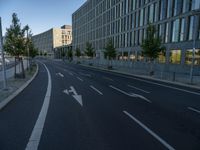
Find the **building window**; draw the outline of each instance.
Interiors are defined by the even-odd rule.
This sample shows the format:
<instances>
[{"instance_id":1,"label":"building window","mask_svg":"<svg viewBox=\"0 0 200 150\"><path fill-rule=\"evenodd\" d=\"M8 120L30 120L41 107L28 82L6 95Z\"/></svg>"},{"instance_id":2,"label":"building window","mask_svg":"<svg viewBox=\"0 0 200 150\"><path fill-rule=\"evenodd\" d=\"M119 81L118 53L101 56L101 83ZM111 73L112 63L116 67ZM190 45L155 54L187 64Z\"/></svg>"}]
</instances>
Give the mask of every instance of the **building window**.
<instances>
[{"instance_id":1,"label":"building window","mask_svg":"<svg viewBox=\"0 0 200 150\"><path fill-rule=\"evenodd\" d=\"M190 0L192 1L192 5L191 3L192 7L191 6L192 10L199 9L200 9L200 0Z\"/></svg>"},{"instance_id":2,"label":"building window","mask_svg":"<svg viewBox=\"0 0 200 150\"><path fill-rule=\"evenodd\" d=\"M187 5L188 7L188 0L183 0L183 7L182 11L183 13L187 12L187 7L188 9Z\"/></svg>"},{"instance_id":3,"label":"building window","mask_svg":"<svg viewBox=\"0 0 200 150\"><path fill-rule=\"evenodd\" d=\"M188 25L189 23L188 30L188 40L192 40L193 38L193 32L194 28L193 30L194 24L194 16L190 16L189 18L189 22Z\"/></svg>"},{"instance_id":4,"label":"building window","mask_svg":"<svg viewBox=\"0 0 200 150\"><path fill-rule=\"evenodd\" d=\"M161 63L165 63L166 61L166 52L161 52L158 56L158 62Z\"/></svg>"},{"instance_id":5,"label":"building window","mask_svg":"<svg viewBox=\"0 0 200 150\"><path fill-rule=\"evenodd\" d=\"M179 40L179 28L180 20L179 19L175 19L177 20L173 21L173 25L172 34L172 42L178 42Z\"/></svg>"},{"instance_id":6,"label":"building window","mask_svg":"<svg viewBox=\"0 0 200 150\"><path fill-rule=\"evenodd\" d=\"M183 41L184 40L184 36L185 32L184 33L185 25L185 18L183 18L181 19L181 23L180 36L180 41Z\"/></svg>"},{"instance_id":7,"label":"building window","mask_svg":"<svg viewBox=\"0 0 200 150\"><path fill-rule=\"evenodd\" d=\"M165 30L165 43L168 43L169 30L169 23L166 23Z\"/></svg>"},{"instance_id":8,"label":"building window","mask_svg":"<svg viewBox=\"0 0 200 150\"><path fill-rule=\"evenodd\" d=\"M180 64L181 62L181 50L171 50L170 53L170 63L175 64Z\"/></svg>"},{"instance_id":9,"label":"building window","mask_svg":"<svg viewBox=\"0 0 200 150\"><path fill-rule=\"evenodd\" d=\"M186 51L185 56L185 64L192 64L193 54L193 49L190 49ZM194 60L194 65L200 65L200 49L195 49Z\"/></svg>"},{"instance_id":10,"label":"building window","mask_svg":"<svg viewBox=\"0 0 200 150\"><path fill-rule=\"evenodd\" d=\"M171 0L168 0L167 3L167 18L171 17L170 16L171 10Z\"/></svg>"},{"instance_id":11,"label":"building window","mask_svg":"<svg viewBox=\"0 0 200 150\"><path fill-rule=\"evenodd\" d=\"M155 21L153 20L154 18L154 5L152 3L149 7L149 22L152 23Z\"/></svg>"}]
</instances>

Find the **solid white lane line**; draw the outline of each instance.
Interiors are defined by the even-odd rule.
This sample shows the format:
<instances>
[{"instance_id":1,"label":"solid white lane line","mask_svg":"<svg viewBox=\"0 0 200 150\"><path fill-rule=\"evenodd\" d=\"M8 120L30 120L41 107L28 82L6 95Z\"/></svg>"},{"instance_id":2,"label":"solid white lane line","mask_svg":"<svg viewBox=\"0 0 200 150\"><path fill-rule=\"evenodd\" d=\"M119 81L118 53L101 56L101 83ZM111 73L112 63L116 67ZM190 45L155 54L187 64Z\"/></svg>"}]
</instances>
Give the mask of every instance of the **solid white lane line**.
<instances>
[{"instance_id":1,"label":"solid white lane line","mask_svg":"<svg viewBox=\"0 0 200 150\"><path fill-rule=\"evenodd\" d=\"M30 137L29 140L29 141L26 147L26 150L37 150L38 148L41 137L43 130L46 117L49 106L51 94L52 85L51 76L49 71L45 64L42 63L44 66L47 72L48 76L48 84L46 94L44 100L43 105L41 109L40 113L37 120Z\"/></svg>"},{"instance_id":2,"label":"solid white lane line","mask_svg":"<svg viewBox=\"0 0 200 150\"><path fill-rule=\"evenodd\" d=\"M188 107L188 109L200 114L200 111L194 108L190 107Z\"/></svg>"},{"instance_id":3,"label":"solid white lane line","mask_svg":"<svg viewBox=\"0 0 200 150\"><path fill-rule=\"evenodd\" d=\"M131 97L140 98L150 103L153 103L145 97L141 95L133 93L128 93L118 88L111 85L109 87L119 92Z\"/></svg>"},{"instance_id":4,"label":"solid white lane line","mask_svg":"<svg viewBox=\"0 0 200 150\"><path fill-rule=\"evenodd\" d=\"M103 93L98 90L98 89L91 85L90 84L90 88L91 88L95 91L101 95L103 95Z\"/></svg>"},{"instance_id":5,"label":"solid white lane line","mask_svg":"<svg viewBox=\"0 0 200 150\"><path fill-rule=\"evenodd\" d=\"M144 89L138 88L136 87L131 85L127 85L127 86L132 88L143 92L149 94L151 92L147 91L143 90Z\"/></svg>"},{"instance_id":6,"label":"solid white lane line","mask_svg":"<svg viewBox=\"0 0 200 150\"><path fill-rule=\"evenodd\" d=\"M124 113L139 125L151 135L156 139L168 149L171 150L175 150L175 148L174 148L170 145L164 140L154 132L145 125L132 115L126 111L123 111L123 113Z\"/></svg>"},{"instance_id":7,"label":"solid white lane line","mask_svg":"<svg viewBox=\"0 0 200 150\"><path fill-rule=\"evenodd\" d=\"M111 81L115 81L113 79L106 77L102 77L105 79Z\"/></svg>"},{"instance_id":8,"label":"solid white lane line","mask_svg":"<svg viewBox=\"0 0 200 150\"><path fill-rule=\"evenodd\" d=\"M76 78L81 81L82 83L83 81L84 80L78 77Z\"/></svg>"}]
</instances>

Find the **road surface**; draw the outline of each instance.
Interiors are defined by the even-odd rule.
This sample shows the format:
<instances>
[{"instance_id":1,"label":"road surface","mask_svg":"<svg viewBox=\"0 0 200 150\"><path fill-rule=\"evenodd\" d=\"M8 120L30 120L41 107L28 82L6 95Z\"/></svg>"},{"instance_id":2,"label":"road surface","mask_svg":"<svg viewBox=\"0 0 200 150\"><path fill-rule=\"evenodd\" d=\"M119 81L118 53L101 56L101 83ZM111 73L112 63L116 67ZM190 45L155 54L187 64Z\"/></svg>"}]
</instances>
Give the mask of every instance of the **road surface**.
<instances>
[{"instance_id":1,"label":"road surface","mask_svg":"<svg viewBox=\"0 0 200 150\"><path fill-rule=\"evenodd\" d=\"M49 60L42 59L38 61L39 67L39 73L30 85L0 112L0 150L21 150L25 149L42 150L134 150L132 149L143 150L149 149L156 150L174 149L181 150L200 150L200 92L199 90L141 78L98 70L78 65L71 64L67 64L61 61Z\"/></svg>"}]
</instances>

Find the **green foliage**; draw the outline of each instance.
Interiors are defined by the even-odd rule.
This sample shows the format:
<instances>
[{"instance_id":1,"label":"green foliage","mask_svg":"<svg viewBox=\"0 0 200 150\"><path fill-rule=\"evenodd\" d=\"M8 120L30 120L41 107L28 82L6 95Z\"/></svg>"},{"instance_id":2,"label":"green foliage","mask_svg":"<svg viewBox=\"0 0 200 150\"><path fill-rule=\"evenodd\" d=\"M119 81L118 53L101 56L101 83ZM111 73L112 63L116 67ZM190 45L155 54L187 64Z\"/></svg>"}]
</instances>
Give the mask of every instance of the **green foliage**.
<instances>
[{"instance_id":1,"label":"green foliage","mask_svg":"<svg viewBox=\"0 0 200 150\"><path fill-rule=\"evenodd\" d=\"M71 48L67 51L67 55L68 59L72 59L73 57L73 53Z\"/></svg>"},{"instance_id":2,"label":"green foliage","mask_svg":"<svg viewBox=\"0 0 200 150\"><path fill-rule=\"evenodd\" d=\"M81 52L79 48L76 48L75 55L76 56L79 58L81 56Z\"/></svg>"},{"instance_id":3,"label":"green foliage","mask_svg":"<svg viewBox=\"0 0 200 150\"><path fill-rule=\"evenodd\" d=\"M109 39L106 45L104 53L105 58L109 57L107 58L110 60L116 58L116 49L114 47L113 43L111 39Z\"/></svg>"},{"instance_id":4,"label":"green foliage","mask_svg":"<svg viewBox=\"0 0 200 150\"><path fill-rule=\"evenodd\" d=\"M29 46L29 55L32 59L33 58L38 55L38 49L35 48L33 43L34 42L30 41Z\"/></svg>"},{"instance_id":5,"label":"green foliage","mask_svg":"<svg viewBox=\"0 0 200 150\"><path fill-rule=\"evenodd\" d=\"M92 44L88 42L86 43L86 47L85 54L89 57L93 57L95 52L93 46L92 48Z\"/></svg>"},{"instance_id":6,"label":"green foliage","mask_svg":"<svg viewBox=\"0 0 200 150\"><path fill-rule=\"evenodd\" d=\"M12 18L12 23L10 27L11 28L6 29L5 41L4 48L6 52L13 56L15 56L20 57L18 56L24 55L26 47L25 32L24 28L22 31L21 26L21 25L16 13L13 13Z\"/></svg>"},{"instance_id":7,"label":"green foliage","mask_svg":"<svg viewBox=\"0 0 200 150\"><path fill-rule=\"evenodd\" d=\"M155 37L156 30L154 25L149 24L147 28L147 37L143 42L141 45L141 46L143 50L142 49L142 54L146 57L150 59L150 61L152 61L157 58L158 58L159 54L164 51L165 51L165 47L162 47L161 44L161 38L159 37Z\"/></svg>"}]
</instances>

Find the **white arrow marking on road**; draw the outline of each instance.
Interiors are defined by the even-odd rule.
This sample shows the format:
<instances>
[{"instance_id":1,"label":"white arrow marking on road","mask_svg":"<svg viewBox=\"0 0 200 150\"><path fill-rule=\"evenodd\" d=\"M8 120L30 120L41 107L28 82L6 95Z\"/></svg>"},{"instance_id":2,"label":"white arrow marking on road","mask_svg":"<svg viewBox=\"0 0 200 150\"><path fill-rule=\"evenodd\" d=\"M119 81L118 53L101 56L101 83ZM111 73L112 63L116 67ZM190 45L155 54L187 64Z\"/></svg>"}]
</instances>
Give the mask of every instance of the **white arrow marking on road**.
<instances>
[{"instance_id":1,"label":"white arrow marking on road","mask_svg":"<svg viewBox=\"0 0 200 150\"><path fill-rule=\"evenodd\" d=\"M68 95L69 95L69 94L68 90L64 90L63 92Z\"/></svg>"},{"instance_id":2,"label":"white arrow marking on road","mask_svg":"<svg viewBox=\"0 0 200 150\"><path fill-rule=\"evenodd\" d=\"M143 96L138 94L132 93L131 94L126 92L111 85L108 87L112 87L111 88L116 90L126 95L131 97L140 98L150 103L152 102Z\"/></svg>"},{"instance_id":3,"label":"white arrow marking on road","mask_svg":"<svg viewBox=\"0 0 200 150\"><path fill-rule=\"evenodd\" d=\"M57 73L56 75L58 75L63 78L65 76L61 73Z\"/></svg>"},{"instance_id":4,"label":"white arrow marking on road","mask_svg":"<svg viewBox=\"0 0 200 150\"><path fill-rule=\"evenodd\" d=\"M76 99L78 103L82 106L83 106L82 100L82 96L80 95L72 95L74 99Z\"/></svg>"},{"instance_id":5,"label":"white arrow marking on road","mask_svg":"<svg viewBox=\"0 0 200 150\"><path fill-rule=\"evenodd\" d=\"M67 89L63 91L65 94L70 95L68 94L73 93L72 97L76 100L77 100L78 103L82 106L83 106L82 97L83 96L79 95L78 94L73 86L70 86L70 90L67 90Z\"/></svg>"}]
</instances>

